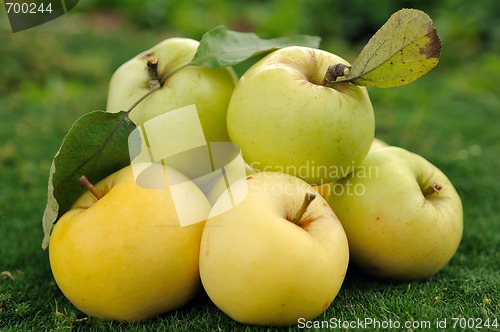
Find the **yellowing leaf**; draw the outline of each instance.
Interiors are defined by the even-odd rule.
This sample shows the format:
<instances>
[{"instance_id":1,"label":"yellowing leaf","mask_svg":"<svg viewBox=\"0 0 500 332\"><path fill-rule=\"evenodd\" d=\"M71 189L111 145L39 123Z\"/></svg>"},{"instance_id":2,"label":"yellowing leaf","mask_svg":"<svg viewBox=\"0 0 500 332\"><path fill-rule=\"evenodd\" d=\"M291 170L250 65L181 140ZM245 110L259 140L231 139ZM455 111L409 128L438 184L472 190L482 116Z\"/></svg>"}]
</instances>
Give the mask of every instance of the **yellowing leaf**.
<instances>
[{"instance_id":1,"label":"yellowing leaf","mask_svg":"<svg viewBox=\"0 0 500 332\"><path fill-rule=\"evenodd\" d=\"M437 65L440 56L441 42L429 16L421 11L413 9L402 9L391 16L388 20L369 41L353 64L349 74L341 81L350 81L355 84L360 85L378 87L389 87L398 86L412 82L429 71Z\"/></svg>"}]
</instances>

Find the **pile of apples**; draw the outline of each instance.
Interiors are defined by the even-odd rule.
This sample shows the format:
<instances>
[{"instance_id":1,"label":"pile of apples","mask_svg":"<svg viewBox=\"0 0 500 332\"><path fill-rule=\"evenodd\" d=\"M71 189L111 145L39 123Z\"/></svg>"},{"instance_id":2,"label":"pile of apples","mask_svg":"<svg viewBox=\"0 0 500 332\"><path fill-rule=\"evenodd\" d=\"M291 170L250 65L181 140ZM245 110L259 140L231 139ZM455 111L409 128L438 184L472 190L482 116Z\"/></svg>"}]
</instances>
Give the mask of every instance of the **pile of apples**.
<instances>
[{"instance_id":1,"label":"pile of apples","mask_svg":"<svg viewBox=\"0 0 500 332\"><path fill-rule=\"evenodd\" d=\"M247 177L236 182L245 185L245 199L228 209L228 190L213 205L195 184L183 188L185 209L203 221L187 226L180 225L169 187L150 189L138 185L130 165L94 185L87 183L88 190L54 226L49 245L50 262L55 280L66 297L85 314L106 319L135 322L177 309L189 302L203 288L216 306L239 323L261 325L296 325L300 318L310 320L322 314L336 297L345 278L349 261L373 277L407 280L427 278L441 270L453 256L461 240L463 226L461 201L451 182L439 169L418 155L398 147L376 147L374 113L366 88L347 82L325 87L324 77L329 65L348 64L344 59L322 50L295 46L273 51L253 65L238 79L231 68L212 69L199 66L189 66L177 71L162 82L162 86L142 100L130 113L131 120L138 126L155 117L187 105L195 104L207 142L232 142L240 148L247 165ZM126 110L160 82L151 82L151 62L160 78L191 61L199 42L183 38L170 38L137 56L117 69L110 82L107 110L111 112ZM169 181L189 183L189 178L169 166L159 163L152 165L169 174ZM148 172L144 172L142 180L148 182Z\"/></svg>"}]
</instances>

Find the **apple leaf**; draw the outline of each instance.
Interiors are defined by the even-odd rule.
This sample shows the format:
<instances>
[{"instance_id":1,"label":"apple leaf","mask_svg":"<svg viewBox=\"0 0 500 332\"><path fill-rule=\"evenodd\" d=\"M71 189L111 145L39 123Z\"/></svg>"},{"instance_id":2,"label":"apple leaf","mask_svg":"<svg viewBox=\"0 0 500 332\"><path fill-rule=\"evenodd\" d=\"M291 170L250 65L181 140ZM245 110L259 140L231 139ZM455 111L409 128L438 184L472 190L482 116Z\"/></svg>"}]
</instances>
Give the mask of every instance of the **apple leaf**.
<instances>
[{"instance_id":1,"label":"apple leaf","mask_svg":"<svg viewBox=\"0 0 500 332\"><path fill-rule=\"evenodd\" d=\"M349 81L358 85L377 87L390 87L403 85L412 82L429 71L436 66L439 60L441 48L441 42L429 16L420 10L410 9L401 9L392 15L389 19L375 34L368 42L352 65L345 78L336 82Z\"/></svg>"},{"instance_id":2,"label":"apple leaf","mask_svg":"<svg viewBox=\"0 0 500 332\"><path fill-rule=\"evenodd\" d=\"M76 120L64 138L61 145L52 162L49 178L47 203L42 221L44 236L42 244L43 249L47 248L51 230L53 225L60 216L69 210L72 205L85 190L76 182L80 176L84 175L91 181L96 183L112 173L130 164L128 145L128 138L135 126L129 118L127 112L110 113L103 111L93 111L82 116Z\"/></svg>"},{"instance_id":3,"label":"apple leaf","mask_svg":"<svg viewBox=\"0 0 500 332\"><path fill-rule=\"evenodd\" d=\"M318 48L321 40L320 37L315 36L299 35L270 39L262 39L253 33L245 33L228 30L223 26L219 26L210 30L203 35L196 53L190 65L199 66L203 66L211 68L217 68L231 66L238 64L249 58L281 48L291 46L302 46Z\"/></svg>"}]
</instances>

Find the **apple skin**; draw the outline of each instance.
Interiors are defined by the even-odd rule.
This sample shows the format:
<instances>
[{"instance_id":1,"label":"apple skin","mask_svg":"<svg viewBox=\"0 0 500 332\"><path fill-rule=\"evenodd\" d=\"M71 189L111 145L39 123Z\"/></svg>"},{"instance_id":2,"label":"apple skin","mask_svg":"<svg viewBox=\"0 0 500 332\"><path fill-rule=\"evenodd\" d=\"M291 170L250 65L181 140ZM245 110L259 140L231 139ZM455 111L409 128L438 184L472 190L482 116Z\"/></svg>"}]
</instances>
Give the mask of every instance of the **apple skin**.
<instances>
[{"instance_id":1,"label":"apple skin","mask_svg":"<svg viewBox=\"0 0 500 332\"><path fill-rule=\"evenodd\" d=\"M389 146L389 144L382 140L377 138L374 138L373 143L372 141L371 149L376 149Z\"/></svg>"},{"instance_id":2,"label":"apple skin","mask_svg":"<svg viewBox=\"0 0 500 332\"><path fill-rule=\"evenodd\" d=\"M415 280L428 278L441 270L454 255L460 243L463 231L463 209L461 200L453 185L443 172L419 155L397 147L385 147L371 151L361 165L348 176L334 184L330 184L328 192L323 188L323 193L342 223L348 238L352 262L368 274L376 277L400 280ZM442 186L440 191L431 195L424 195L423 191L435 182Z\"/></svg>"},{"instance_id":3,"label":"apple skin","mask_svg":"<svg viewBox=\"0 0 500 332\"><path fill-rule=\"evenodd\" d=\"M314 185L313 187L319 194L323 196L327 195L329 190L332 183L330 182L331 183L327 183L319 185ZM389 144L384 141L377 138L374 138L372 144L370 148L370 150L386 147L390 146Z\"/></svg>"},{"instance_id":4,"label":"apple skin","mask_svg":"<svg viewBox=\"0 0 500 332\"><path fill-rule=\"evenodd\" d=\"M230 101L227 114L227 125L231 140L241 148L243 156L250 166L261 171L279 171L297 176L312 184L328 183L339 179L346 168L355 166L361 162L368 152L373 141L375 129L374 112L366 88L349 83L339 83L330 88L321 85L328 67L338 63L349 64L344 59L322 50L294 46L280 49L271 53L253 65L240 79L237 83Z\"/></svg>"},{"instance_id":5,"label":"apple skin","mask_svg":"<svg viewBox=\"0 0 500 332\"><path fill-rule=\"evenodd\" d=\"M327 196L330 189L330 187L335 184L331 182L327 183L326 183L318 185L312 185L316 192L317 192L324 197L325 197L326 194ZM381 148L390 146L389 145L389 144L377 138L374 138L372 144L370 148L370 150ZM348 175L347 173L346 176Z\"/></svg>"},{"instance_id":6,"label":"apple skin","mask_svg":"<svg viewBox=\"0 0 500 332\"><path fill-rule=\"evenodd\" d=\"M130 118L137 126L142 123L166 112L190 105L195 104L197 108L200 119L207 141L229 142L226 125L226 110L237 78L232 68L223 68L213 69L200 66L188 66L168 77L160 89L154 92L137 105L130 114ZM158 58L158 73L160 77L191 61L195 55L199 42L195 40L186 38L170 38L165 40L148 50L143 52L122 65L115 71L110 81L107 105L107 112L116 112L129 109L132 105L150 90L148 73L146 68L149 57L154 57Z\"/></svg>"},{"instance_id":7,"label":"apple skin","mask_svg":"<svg viewBox=\"0 0 500 332\"><path fill-rule=\"evenodd\" d=\"M228 185L225 178L223 177L218 177L218 178L215 182L210 191L206 192L205 193L206 196L210 203L215 204L215 203L223 192L227 189ZM256 173L256 171L247 164L245 162L244 166L245 168L245 172L246 176L249 176ZM226 175L227 173L227 164L226 166Z\"/></svg>"},{"instance_id":8,"label":"apple skin","mask_svg":"<svg viewBox=\"0 0 500 332\"><path fill-rule=\"evenodd\" d=\"M236 321L247 324L274 326L296 325L299 318L314 319L327 309L338 293L345 277L349 258L347 239L340 223L326 201L319 195L312 201L302 219L303 223L300 227L290 221L304 201L305 194L315 192L310 185L296 177L284 173L262 172L247 177L248 192L242 203L219 215L220 210L227 210L226 199L220 198L212 208L202 236L200 252L200 273L203 285L211 300L224 312Z\"/></svg>"},{"instance_id":9,"label":"apple skin","mask_svg":"<svg viewBox=\"0 0 500 332\"><path fill-rule=\"evenodd\" d=\"M148 189L137 186L132 173L132 168L128 166L99 182L96 186L105 195L97 201L89 192L84 193L54 226L49 245L50 263L54 278L62 292L76 307L87 315L106 319L133 322L144 320L180 307L189 302L201 288L198 266L200 241L204 222L180 228L169 189ZM193 212L205 220L211 207L200 189L194 186L185 192L187 204L193 204ZM178 172L173 178L184 179ZM175 170L168 169L171 175Z\"/></svg>"}]
</instances>

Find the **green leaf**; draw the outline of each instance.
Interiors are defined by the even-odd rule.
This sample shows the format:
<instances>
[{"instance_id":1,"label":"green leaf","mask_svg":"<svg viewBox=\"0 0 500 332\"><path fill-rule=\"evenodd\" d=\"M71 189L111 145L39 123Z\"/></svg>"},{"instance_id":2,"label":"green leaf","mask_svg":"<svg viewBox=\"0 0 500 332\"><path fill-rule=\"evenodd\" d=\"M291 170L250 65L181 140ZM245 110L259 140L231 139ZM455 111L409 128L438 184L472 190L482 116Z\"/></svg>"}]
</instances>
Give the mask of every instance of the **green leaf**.
<instances>
[{"instance_id":1,"label":"green leaf","mask_svg":"<svg viewBox=\"0 0 500 332\"><path fill-rule=\"evenodd\" d=\"M421 11L413 9L402 9L392 15L389 19L375 34L369 41L352 65L350 72L344 79L358 85L377 87L389 87L398 86L412 82L429 71L437 65L440 56L441 42L429 16Z\"/></svg>"},{"instance_id":2,"label":"green leaf","mask_svg":"<svg viewBox=\"0 0 500 332\"><path fill-rule=\"evenodd\" d=\"M218 26L204 34L201 40L197 51L191 63L191 65L213 68L217 68L231 66L238 64L247 59L260 54L270 52L277 49L290 46L302 46L318 48L321 38L314 36L300 35L270 39L260 39L255 33L244 33L227 30L224 26Z\"/></svg>"},{"instance_id":3,"label":"green leaf","mask_svg":"<svg viewBox=\"0 0 500 332\"><path fill-rule=\"evenodd\" d=\"M61 145L52 162L49 178L47 203L42 221L44 233L44 239L42 243L42 248L46 249L50 236L50 232L54 223L63 214L69 210L73 204L85 190L77 182L78 178L84 175L92 182L96 183L112 173L130 164L128 144L128 137L135 127L126 112L110 113L103 111L93 111L77 119L64 138Z\"/></svg>"}]
</instances>

